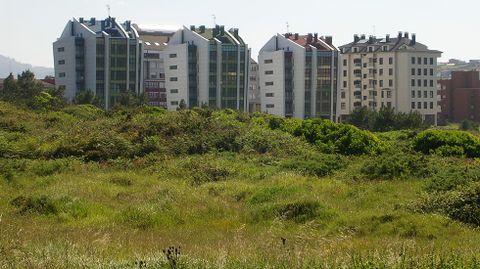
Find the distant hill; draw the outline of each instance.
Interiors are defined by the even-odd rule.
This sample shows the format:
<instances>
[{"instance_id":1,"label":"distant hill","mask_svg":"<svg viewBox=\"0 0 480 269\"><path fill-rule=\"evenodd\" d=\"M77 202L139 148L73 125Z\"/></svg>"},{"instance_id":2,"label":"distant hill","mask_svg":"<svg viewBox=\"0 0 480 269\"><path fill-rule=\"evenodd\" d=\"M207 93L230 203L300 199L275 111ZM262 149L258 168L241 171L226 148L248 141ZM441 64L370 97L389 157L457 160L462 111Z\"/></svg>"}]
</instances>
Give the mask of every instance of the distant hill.
<instances>
[{"instance_id":1,"label":"distant hill","mask_svg":"<svg viewBox=\"0 0 480 269\"><path fill-rule=\"evenodd\" d=\"M0 54L0 78L4 78L8 76L11 72L15 74L18 74L26 70L30 70L35 74L37 78L43 78L48 75L53 77L54 73L54 69L46 67L38 67L27 64L21 63L12 58L7 57Z\"/></svg>"}]
</instances>

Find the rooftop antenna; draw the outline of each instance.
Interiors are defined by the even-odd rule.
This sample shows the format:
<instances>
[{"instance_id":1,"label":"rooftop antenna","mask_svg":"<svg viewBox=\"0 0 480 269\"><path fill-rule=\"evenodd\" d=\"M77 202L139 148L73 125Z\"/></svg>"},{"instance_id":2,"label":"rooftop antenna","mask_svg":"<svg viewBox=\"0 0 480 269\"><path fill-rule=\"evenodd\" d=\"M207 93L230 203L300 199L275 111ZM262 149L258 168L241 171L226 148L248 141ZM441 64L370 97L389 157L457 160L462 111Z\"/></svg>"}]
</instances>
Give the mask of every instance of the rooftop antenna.
<instances>
[{"instance_id":1,"label":"rooftop antenna","mask_svg":"<svg viewBox=\"0 0 480 269\"><path fill-rule=\"evenodd\" d=\"M290 33L290 27L289 22L286 22L287 33Z\"/></svg>"},{"instance_id":2,"label":"rooftop antenna","mask_svg":"<svg viewBox=\"0 0 480 269\"><path fill-rule=\"evenodd\" d=\"M212 16L214 24L214 26L218 25L216 23L216 16L214 13Z\"/></svg>"},{"instance_id":3,"label":"rooftop antenna","mask_svg":"<svg viewBox=\"0 0 480 269\"><path fill-rule=\"evenodd\" d=\"M111 7L108 3L106 6L107 7L108 17L111 17Z\"/></svg>"}]
</instances>

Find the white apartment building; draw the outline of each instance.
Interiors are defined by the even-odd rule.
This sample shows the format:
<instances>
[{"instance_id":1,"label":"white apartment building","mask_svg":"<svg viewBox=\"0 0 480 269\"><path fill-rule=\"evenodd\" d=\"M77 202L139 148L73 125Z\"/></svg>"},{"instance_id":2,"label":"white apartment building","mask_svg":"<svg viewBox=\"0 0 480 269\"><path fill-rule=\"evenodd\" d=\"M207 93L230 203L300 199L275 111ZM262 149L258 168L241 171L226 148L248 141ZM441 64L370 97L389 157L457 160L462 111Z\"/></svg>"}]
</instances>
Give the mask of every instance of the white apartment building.
<instances>
[{"instance_id":1,"label":"white apartment building","mask_svg":"<svg viewBox=\"0 0 480 269\"><path fill-rule=\"evenodd\" d=\"M259 83L261 95L261 106L262 112L285 117L291 117L300 119L317 117L327 119L336 120L337 81L338 51L332 43L332 37L320 37L316 34L301 35L288 33L284 35L278 34L273 37L264 45L259 54Z\"/></svg>"},{"instance_id":2,"label":"white apartment building","mask_svg":"<svg viewBox=\"0 0 480 269\"><path fill-rule=\"evenodd\" d=\"M229 108L247 112L248 104L247 98L249 79L248 75L250 54L248 46L238 34L238 29L225 30L224 26L218 25L214 28L198 27L193 26L189 28L185 27L173 35L164 51L165 79L167 95L167 109L176 110L183 99L187 107L204 106L219 108Z\"/></svg>"},{"instance_id":3,"label":"white apartment building","mask_svg":"<svg viewBox=\"0 0 480 269\"><path fill-rule=\"evenodd\" d=\"M249 84L248 99L249 107L248 111L251 112L260 112L261 110L261 99L259 83L259 66L258 64L255 60L251 59L250 60Z\"/></svg>"},{"instance_id":4,"label":"white apartment building","mask_svg":"<svg viewBox=\"0 0 480 269\"><path fill-rule=\"evenodd\" d=\"M355 108L366 107L373 110L377 110L384 106L393 108L397 112L403 112L418 111L426 122L437 124L437 61L442 52L435 50L430 50L427 46L417 42L415 33L410 39L409 34L400 32L396 38L392 38L388 35L384 38L378 38L371 36L367 39L365 35L355 35L353 42L340 47L340 65L338 109L339 120L345 120Z\"/></svg>"}]
</instances>

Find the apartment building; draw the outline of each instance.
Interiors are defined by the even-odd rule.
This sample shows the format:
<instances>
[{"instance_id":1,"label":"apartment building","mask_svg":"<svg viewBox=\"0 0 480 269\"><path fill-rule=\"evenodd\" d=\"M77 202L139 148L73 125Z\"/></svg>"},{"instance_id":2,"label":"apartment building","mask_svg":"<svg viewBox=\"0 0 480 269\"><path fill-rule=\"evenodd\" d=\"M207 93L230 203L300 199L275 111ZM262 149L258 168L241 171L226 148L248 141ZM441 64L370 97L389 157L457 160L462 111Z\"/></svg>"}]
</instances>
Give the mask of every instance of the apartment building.
<instances>
[{"instance_id":1,"label":"apartment building","mask_svg":"<svg viewBox=\"0 0 480 269\"><path fill-rule=\"evenodd\" d=\"M460 122L464 120L470 120L480 122L480 84L479 71L453 71L451 74L451 79L445 79L439 80L438 87L439 85L439 93L440 99L439 104L441 108L439 112L439 119L442 123L453 122Z\"/></svg>"},{"instance_id":2,"label":"apartment building","mask_svg":"<svg viewBox=\"0 0 480 269\"><path fill-rule=\"evenodd\" d=\"M336 120L337 84L339 54L337 49L332 43L332 37L320 37L316 34L301 35L288 33L284 35L278 34L274 36L264 45L259 54L259 81L262 104L262 111L275 115L302 119L315 117Z\"/></svg>"},{"instance_id":3,"label":"apartment building","mask_svg":"<svg viewBox=\"0 0 480 269\"><path fill-rule=\"evenodd\" d=\"M158 106L167 109L167 95L165 81L164 55L164 50L174 33L180 28L175 27L155 26L132 24L138 33L142 49L141 56L141 60L142 64L141 68L141 77L143 81L143 92L150 106Z\"/></svg>"},{"instance_id":4,"label":"apartment building","mask_svg":"<svg viewBox=\"0 0 480 269\"><path fill-rule=\"evenodd\" d=\"M165 49L165 60L164 58L167 97L167 108L174 111L183 100L188 107L202 106L204 105L221 109L229 108L247 112L247 100L249 78L248 74L250 54L248 46L239 35L238 29L225 30L224 26L218 25L214 28L198 27L193 26L189 28L185 27L174 34Z\"/></svg>"},{"instance_id":5,"label":"apartment building","mask_svg":"<svg viewBox=\"0 0 480 269\"><path fill-rule=\"evenodd\" d=\"M93 18L89 20L79 19L73 19L67 23L59 39L53 43L56 86L65 86L65 97L69 100L73 100L77 93L82 90L92 90L106 110L120 101L124 93L128 92L139 94L143 91L141 73L141 47L138 33L129 20L123 23L117 22L115 18L109 17L104 20L97 20Z\"/></svg>"},{"instance_id":6,"label":"apartment building","mask_svg":"<svg viewBox=\"0 0 480 269\"><path fill-rule=\"evenodd\" d=\"M261 100L259 82L259 66L258 64L255 60L251 59L250 60L249 84L248 97L248 107L249 107L248 111L251 112L260 112L261 110Z\"/></svg>"},{"instance_id":7,"label":"apartment building","mask_svg":"<svg viewBox=\"0 0 480 269\"><path fill-rule=\"evenodd\" d=\"M437 124L437 61L442 52L435 50L431 50L425 45L417 42L415 33L410 38L409 33L400 32L394 39L387 35L383 38L370 37L355 35L353 42L340 47L341 57L341 64L339 100L338 114L341 120L345 120L354 109L364 107L374 110L378 110L383 106L394 108L396 112L403 112L418 111L426 122Z\"/></svg>"}]
</instances>

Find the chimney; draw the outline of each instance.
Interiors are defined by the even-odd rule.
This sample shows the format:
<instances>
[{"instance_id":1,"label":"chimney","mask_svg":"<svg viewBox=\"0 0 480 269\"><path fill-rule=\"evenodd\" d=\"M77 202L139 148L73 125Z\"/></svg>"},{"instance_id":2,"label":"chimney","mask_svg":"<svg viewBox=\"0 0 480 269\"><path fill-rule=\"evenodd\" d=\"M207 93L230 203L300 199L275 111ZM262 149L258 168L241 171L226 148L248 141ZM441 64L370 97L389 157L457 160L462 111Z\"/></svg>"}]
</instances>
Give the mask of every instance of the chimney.
<instances>
[{"instance_id":1,"label":"chimney","mask_svg":"<svg viewBox=\"0 0 480 269\"><path fill-rule=\"evenodd\" d=\"M295 33L294 38L294 40L298 40L299 38L299 34L297 33Z\"/></svg>"},{"instance_id":2,"label":"chimney","mask_svg":"<svg viewBox=\"0 0 480 269\"><path fill-rule=\"evenodd\" d=\"M370 35L369 37L369 41L367 41L371 44L375 43L374 42L374 36Z\"/></svg>"},{"instance_id":3,"label":"chimney","mask_svg":"<svg viewBox=\"0 0 480 269\"><path fill-rule=\"evenodd\" d=\"M307 37L307 43L310 44L311 43L313 38L313 34L309 33Z\"/></svg>"},{"instance_id":4,"label":"chimney","mask_svg":"<svg viewBox=\"0 0 480 269\"><path fill-rule=\"evenodd\" d=\"M318 41L318 33L314 33L314 40L315 42Z\"/></svg>"},{"instance_id":5,"label":"chimney","mask_svg":"<svg viewBox=\"0 0 480 269\"><path fill-rule=\"evenodd\" d=\"M96 23L96 19L92 17L90 20L90 25L95 25Z\"/></svg>"},{"instance_id":6,"label":"chimney","mask_svg":"<svg viewBox=\"0 0 480 269\"><path fill-rule=\"evenodd\" d=\"M194 25L191 25L190 28L191 31L195 31L196 29Z\"/></svg>"},{"instance_id":7,"label":"chimney","mask_svg":"<svg viewBox=\"0 0 480 269\"><path fill-rule=\"evenodd\" d=\"M202 25L199 27L200 33L204 33L205 31L205 27L206 26Z\"/></svg>"},{"instance_id":8,"label":"chimney","mask_svg":"<svg viewBox=\"0 0 480 269\"><path fill-rule=\"evenodd\" d=\"M80 17L79 20L80 23L84 23L84 18L82 17Z\"/></svg>"},{"instance_id":9,"label":"chimney","mask_svg":"<svg viewBox=\"0 0 480 269\"><path fill-rule=\"evenodd\" d=\"M403 35L403 32L399 31L398 34L398 39L401 39Z\"/></svg>"},{"instance_id":10,"label":"chimney","mask_svg":"<svg viewBox=\"0 0 480 269\"><path fill-rule=\"evenodd\" d=\"M404 35L405 38L409 39L409 33L407 32L405 32Z\"/></svg>"},{"instance_id":11,"label":"chimney","mask_svg":"<svg viewBox=\"0 0 480 269\"><path fill-rule=\"evenodd\" d=\"M360 41L360 38L358 34L355 34L354 37L354 43L358 43L356 42Z\"/></svg>"},{"instance_id":12,"label":"chimney","mask_svg":"<svg viewBox=\"0 0 480 269\"><path fill-rule=\"evenodd\" d=\"M325 41L328 45L332 46L333 44L333 37L331 36L327 36L325 37Z\"/></svg>"},{"instance_id":13,"label":"chimney","mask_svg":"<svg viewBox=\"0 0 480 269\"><path fill-rule=\"evenodd\" d=\"M388 43L390 42L390 36L391 35L387 34L385 39L387 44Z\"/></svg>"},{"instance_id":14,"label":"chimney","mask_svg":"<svg viewBox=\"0 0 480 269\"><path fill-rule=\"evenodd\" d=\"M234 28L233 32L235 37L239 37L239 29L238 28Z\"/></svg>"},{"instance_id":15,"label":"chimney","mask_svg":"<svg viewBox=\"0 0 480 269\"><path fill-rule=\"evenodd\" d=\"M411 45L415 45L416 43L416 35L414 32L412 35Z\"/></svg>"},{"instance_id":16,"label":"chimney","mask_svg":"<svg viewBox=\"0 0 480 269\"><path fill-rule=\"evenodd\" d=\"M225 29L223 25L221 26L220 27L220 34L223 35L224 35L225 31Z\"/></svg>"}]
</instances>

